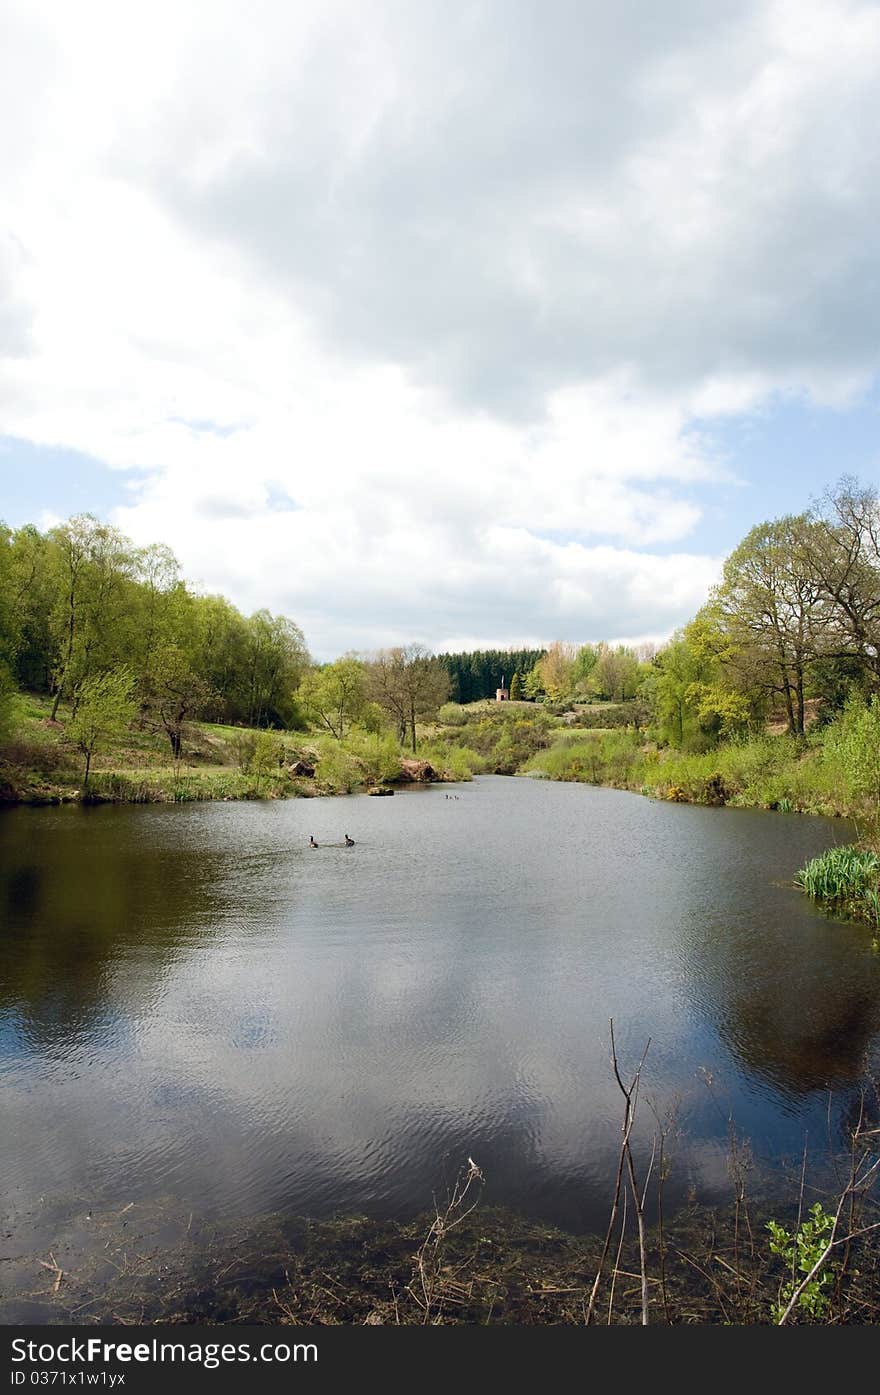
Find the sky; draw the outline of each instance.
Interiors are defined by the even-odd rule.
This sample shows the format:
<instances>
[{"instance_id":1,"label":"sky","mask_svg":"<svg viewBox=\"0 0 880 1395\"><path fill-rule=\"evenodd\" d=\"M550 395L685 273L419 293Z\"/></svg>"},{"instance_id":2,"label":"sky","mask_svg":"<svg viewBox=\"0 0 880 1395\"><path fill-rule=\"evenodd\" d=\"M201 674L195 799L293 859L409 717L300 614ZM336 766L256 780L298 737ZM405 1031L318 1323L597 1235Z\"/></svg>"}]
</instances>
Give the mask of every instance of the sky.
<instances>
[{"instance_id":1,"label":"sky","mask_svg":"<svg viewBox=\"0 0 880 1395\"><path fill-rule=\"evenodd\" d=\"M295 619L317 658L413 641L440 649L663 638L697 611L729 551L757 521L806 508L845 472L880 484L880 142L880 4L840 0L614 0L296 0L155 0L148 6L124 0L0 0L0 519L44 527L85 510L113 522L137 542L166 541L195 585Z\"/></svg>"}]
</instances>

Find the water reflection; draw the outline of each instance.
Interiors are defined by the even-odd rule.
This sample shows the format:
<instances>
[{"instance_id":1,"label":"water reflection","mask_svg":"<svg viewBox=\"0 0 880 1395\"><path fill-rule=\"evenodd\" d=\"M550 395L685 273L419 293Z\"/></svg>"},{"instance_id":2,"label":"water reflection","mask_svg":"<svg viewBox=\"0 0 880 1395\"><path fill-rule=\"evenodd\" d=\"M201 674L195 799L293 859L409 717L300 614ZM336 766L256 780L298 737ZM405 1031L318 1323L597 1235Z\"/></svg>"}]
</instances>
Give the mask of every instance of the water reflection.
<instances>
[{"instance_id":1,"label":"water reflection","mask_svg":"<svg viewBox=\"0 0 880 1395\"><path fill-rule=\"evenodd\" d=\"M0 820L0 901L5 907L0 975L0 1002L13 1012L35 1051L106 1022L111 1003L110 985L116 965L136 946L149 956L151 975L161 976L188 935L212 933L212 914L221 899L216 890L223 873L223 856L206 848L172 850L161 841L139 836L130 821L121 837L113 827L113 810L6 810Z\"/></svg>"},{"instance_id":2,"label":"water reflection","mask_svg":"<svg viewBox=\"0 0 880 1395\"><path fill-rule=\"evenodd\" d=\"M841 1124L863 1070L876 1057L880 1018L880 965L863 930L823 920L787 884L795 867L842 832L839 824L658 804L613 791L487 777L445 802L442 791L415 792L389 800L311 800L279 804L7 811L0 819L0 904L6 907L0 963L0 1102L5 1124L0 1177L17 1217L55 1193L130 1200L171 1193L200 1213L355 1209L396 1215L424 1207L442 1176L470 1152L486 1170L491 1198L576 1227L602 1223L619 1139L620 1100L608 1066L608 1018L613 1015L625 1064L653 1037L648 1079L659 1106L676 1098L689 1149L669 1196L696 1182L722 1186L718 1157L731 1112L760 1152L798 1151L805 1127L824 1132L829 1085ZM307 851L308 836L335 842L343 825L355 834L357 848Z\"/></svg>"}]
</instances>

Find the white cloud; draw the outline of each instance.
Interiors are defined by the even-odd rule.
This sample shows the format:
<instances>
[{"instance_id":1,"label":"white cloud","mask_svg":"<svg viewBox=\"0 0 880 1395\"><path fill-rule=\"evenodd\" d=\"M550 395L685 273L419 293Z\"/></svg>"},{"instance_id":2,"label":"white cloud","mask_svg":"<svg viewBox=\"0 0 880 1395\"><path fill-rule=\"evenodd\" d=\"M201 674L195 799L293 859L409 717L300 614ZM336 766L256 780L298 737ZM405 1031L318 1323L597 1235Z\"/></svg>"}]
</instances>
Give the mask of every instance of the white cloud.
<instances>
[{"instance_id":1,"label":"white cloud","mask_svg":"<svg viewBox=\"0 0 880 1395\"><path fill-rule=\"evenodd\" d=\"M432 645L663 634L697 608L719 565L699 544L700 500L732 472L695 427L700 418L752 411L781 393L840 405L863 389L878 370L876 85L880 8L847 0L668 4L656 16L642 5L491 3L475 7L262 3L57 5L13 2L0 91L0 169L7 192L0 247L0 401L3 432L141 471L118 521L139 540L168 540L190 574L246 606L287 610L320 654L419 637Z\"/></svg>"}]
</instances>

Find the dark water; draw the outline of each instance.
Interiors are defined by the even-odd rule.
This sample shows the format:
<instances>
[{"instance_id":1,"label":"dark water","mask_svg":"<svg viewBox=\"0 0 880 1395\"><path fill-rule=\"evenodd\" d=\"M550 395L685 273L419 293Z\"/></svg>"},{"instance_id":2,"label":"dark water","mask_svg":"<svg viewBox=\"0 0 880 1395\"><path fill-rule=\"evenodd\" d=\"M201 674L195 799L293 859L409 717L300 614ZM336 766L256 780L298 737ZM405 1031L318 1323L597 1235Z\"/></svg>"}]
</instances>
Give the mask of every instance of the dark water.
<instances>
[{"instance_id":1,"label":"dark water","mask_svg":"<svg viewBox=\"0 0 880 1395\"><path fill-rule=\"evenodd\" d=\"M710 1197L728 1188L726 1154L729 1115L760 1157L798 1155L807 1129L818 1150L844 1127L866 1068L876 1068L880 1035L880 960L865 929L824 919L789 884L804 858L848 836L845 825L821 820L673 805L591 787L488 777L469 785L408 792L387 800L363 797L278 803L6 810L0 818L0 1084L2 1220L7 1237L49 1213L169 1197L199 1215L362 1211L385 1216L422 1210L446 1175L470 1153L487 1174L488 1198L578 1229L604 1220L619 1137L620 1102L608 1065L608 1019L615 1018L621 1057L632 1065L650 1035L646 1088L661 1109L676 1099L681 1129L675 1186ZM347 830L357 846L308 850L308 837L340 841Z\"/></svg>"}]
</instances>

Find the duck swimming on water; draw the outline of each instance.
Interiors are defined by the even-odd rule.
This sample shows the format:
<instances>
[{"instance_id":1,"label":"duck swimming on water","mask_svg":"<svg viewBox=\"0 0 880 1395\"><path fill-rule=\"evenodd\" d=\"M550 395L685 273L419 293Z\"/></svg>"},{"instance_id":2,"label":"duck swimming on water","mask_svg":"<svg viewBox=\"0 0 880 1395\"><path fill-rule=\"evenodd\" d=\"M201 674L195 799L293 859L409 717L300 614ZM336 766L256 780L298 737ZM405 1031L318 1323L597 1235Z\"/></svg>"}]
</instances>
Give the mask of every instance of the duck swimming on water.
<instances>
[{"instance_id":1,"label":"duck swimming on water","mask_svg":"<svg viewBox=\"0 0 880 1395\"><path fill-rule=\"evenodd\" d=\"M345 846L350 847L355 845L353 840L346 832L344 836L345 840Z\"/></svg>"}]
</instances>

